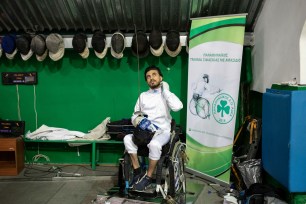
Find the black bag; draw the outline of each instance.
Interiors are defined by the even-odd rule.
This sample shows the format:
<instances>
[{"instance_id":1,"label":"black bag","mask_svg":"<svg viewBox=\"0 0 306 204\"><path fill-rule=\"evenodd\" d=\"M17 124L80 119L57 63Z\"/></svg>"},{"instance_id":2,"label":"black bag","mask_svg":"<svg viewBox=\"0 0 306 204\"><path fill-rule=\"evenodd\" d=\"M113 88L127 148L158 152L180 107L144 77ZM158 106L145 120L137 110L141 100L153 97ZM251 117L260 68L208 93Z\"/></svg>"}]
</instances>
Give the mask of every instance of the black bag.
<instances>
[{"instance_id":1,"label":"black bag","mask_svg":"<svg viewBox=\"0 0 306 204\"><path fill-rule=\"evenodd\" d=\"M145 130L143 130L139 128L137 128L134 130L133 137L133 142L138 146L143 146L149 144L149 143L153 137L155 133L156 132L152 132Z\"/></svg>"},{"instance_id":2,"label":"black bag","mask_svg":"<svg viewBox=\"0 0 306 204\"><path fill-rule=\"evenodd\" d=\"M279 190L271 186L265 184L257 183L253 183L249 188L245 190L245 193L243 197L242 202L244 204L263 204L265 199L265 196L273 197L279 199L283 199L279 197L280 193L276 191L278 191Z\"/></svg>"},{"instance_id":3,"label":"black bag","mask_svg":"<svg viewBox=\"0 0 306 204\"><path fill-rule=\"evenodd\" d=\"M131 121L131 119L124 119L120 120L111 122L106 125L107 127L107 133L110 135L112 139L117 140L123 140L124 136L128 134L132 134L134 132L135 128L132 124Z\"/></svg>"}]
</instances>

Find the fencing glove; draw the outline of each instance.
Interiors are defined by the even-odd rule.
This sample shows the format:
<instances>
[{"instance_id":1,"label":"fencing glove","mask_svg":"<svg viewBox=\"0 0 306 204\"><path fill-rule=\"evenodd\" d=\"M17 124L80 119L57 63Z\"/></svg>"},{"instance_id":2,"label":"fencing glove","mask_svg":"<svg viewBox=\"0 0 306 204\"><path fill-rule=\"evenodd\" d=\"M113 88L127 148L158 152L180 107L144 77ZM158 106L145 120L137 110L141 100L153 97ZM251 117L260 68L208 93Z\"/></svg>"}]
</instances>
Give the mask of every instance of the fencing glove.
<instances>
[{"instance_id":1,"label":"fencing glove","mask_svg":"<svg viewBox=\"0 0 306 204\"><path fill-rule=\"evenodd\" d=\"M133 124L134 126L139 128L143 130L146 130L151 132L155 132L159 129L158 126L155 125L149 120L145 117L143 116L139 116L134 119Z\"/></svg>"}]
</instances>

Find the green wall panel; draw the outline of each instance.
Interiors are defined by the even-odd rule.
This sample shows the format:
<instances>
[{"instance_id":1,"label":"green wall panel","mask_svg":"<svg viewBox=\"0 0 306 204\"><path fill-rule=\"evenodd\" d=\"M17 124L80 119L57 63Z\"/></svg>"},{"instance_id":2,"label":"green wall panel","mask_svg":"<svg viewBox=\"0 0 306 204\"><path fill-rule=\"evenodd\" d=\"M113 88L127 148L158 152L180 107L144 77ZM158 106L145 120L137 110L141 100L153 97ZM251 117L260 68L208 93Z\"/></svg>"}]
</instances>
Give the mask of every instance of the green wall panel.
<instances>
[{"instance_id":1,"label":"green wall panel","mask_svg":"<svg viewBox=\"0 0 306 204\"><path fill-rule=\"evenodd\" d=\"M97 153L96 157L97 164L111 164L116 163L114 164L119 165L119 158L123 158L122 157L124 153L124 144L97 144Z\"/></svg>"},{"instance_id":2,"label":"green wall panel","mask_svg":"<svg viewBox=\"0 0 306 204\"><path fill-rule=\"evenodd\" d=\"M187 80L188 54L183 51L175 58L171 58L165 53L160 57L155 57L151 55L144 59L139 60L140 73L138 75L138 67L137 58L131 54L130 48L126 48L123 59L118 60L112 57L109 51L106 57L101 60L97 58L91 49L89 58L84 60L71 49L66 49L64 57L59 61L55 62L48 58L42 62L38 62L34 55L27 61L23 61L18 53L13 60L8 60L3 55L0 59L0 72L6 72L37 71L38 75L38 83L35 87L36 96L35 97L33 85L18 85L20 104L20 109L21 119L26 121L26 130L34 131L36 128L34 105L35 98L38 120L38 128L43 124L53 127L59 127L86 132L92 129L100 123L107 117L111 117L112 121L130 117L131 115L139 93L139 84L141 91L146 91L148 87L144 80L144 69L148 66L154 64L160 67L164 75L164 80L168 82L172 91L182 100L185 106L183 110L171 115L185 128L186 112ZM0 84L0 118L14 120L18 120L17 97L16 85L4 85Z\"/></svg>"}]
</instances>

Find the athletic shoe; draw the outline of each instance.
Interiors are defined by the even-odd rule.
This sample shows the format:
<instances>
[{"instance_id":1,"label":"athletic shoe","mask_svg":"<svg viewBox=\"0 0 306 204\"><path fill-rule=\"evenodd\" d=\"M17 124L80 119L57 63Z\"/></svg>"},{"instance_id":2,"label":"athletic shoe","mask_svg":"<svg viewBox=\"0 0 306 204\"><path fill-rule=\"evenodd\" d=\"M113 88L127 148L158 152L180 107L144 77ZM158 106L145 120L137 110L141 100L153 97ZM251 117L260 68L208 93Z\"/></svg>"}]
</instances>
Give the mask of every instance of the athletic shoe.
<instances>
[{"instance_id":1,"label":"athletic shoe","mask_svg":"<svg viewBox=\"0 0 306 204\"><path fill-rule=\"evenodd\" d=\"M140 180L139 182L135 183L134 188L133 186L133 190L138 191L144 191L152 182L152 178L149 177L145 174Z\"/></svg>"}]
</instances>

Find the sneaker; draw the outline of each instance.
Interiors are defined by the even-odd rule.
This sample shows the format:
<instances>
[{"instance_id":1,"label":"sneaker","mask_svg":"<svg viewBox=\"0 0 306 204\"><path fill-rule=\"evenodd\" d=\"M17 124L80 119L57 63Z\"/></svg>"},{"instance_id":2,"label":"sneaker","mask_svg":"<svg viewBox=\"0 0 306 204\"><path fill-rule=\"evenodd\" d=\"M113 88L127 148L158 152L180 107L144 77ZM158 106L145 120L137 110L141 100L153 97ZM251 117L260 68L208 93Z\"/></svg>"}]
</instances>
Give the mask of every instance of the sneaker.
<instances>
[{"instance_id":1,"label":"sneaker","mask_svg":"<svg viewBox=\"0 0 306 204\"><path fill-rule=\"evenodd\" d=\"M140 180L139 182L135 183L134 188L133 186L133 190L138 191L144 191L152 182L152 178L151 178L146 175L144 175Z\"/></svg>"},{"instance_id":2,"label":"sneaker","mask_svg":"<svg viewBox=\"0 0 306 204\"><path fill-rule=\"evenodd\" d=\"M144 176L144 174L142 171L141 173L134 176L129 186L131 187L129 188L133 188L134 184L138 183L140 179Z\"/></svg>"}]
</instances>

